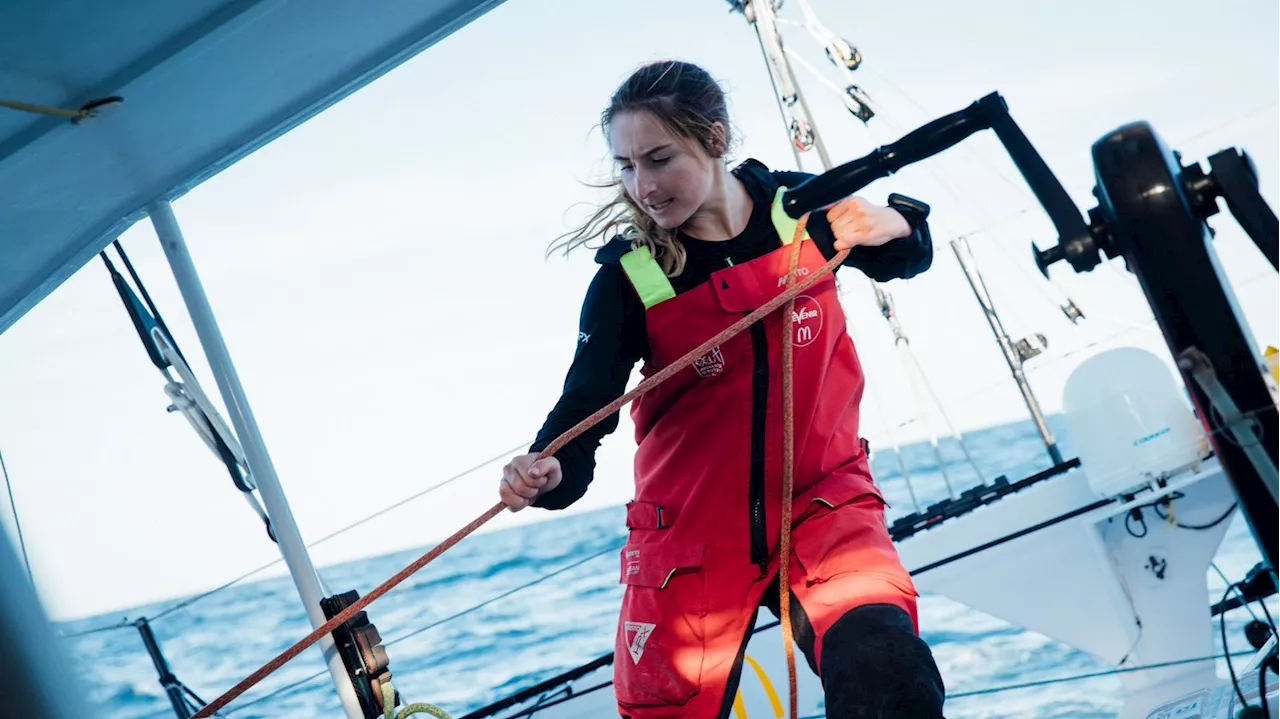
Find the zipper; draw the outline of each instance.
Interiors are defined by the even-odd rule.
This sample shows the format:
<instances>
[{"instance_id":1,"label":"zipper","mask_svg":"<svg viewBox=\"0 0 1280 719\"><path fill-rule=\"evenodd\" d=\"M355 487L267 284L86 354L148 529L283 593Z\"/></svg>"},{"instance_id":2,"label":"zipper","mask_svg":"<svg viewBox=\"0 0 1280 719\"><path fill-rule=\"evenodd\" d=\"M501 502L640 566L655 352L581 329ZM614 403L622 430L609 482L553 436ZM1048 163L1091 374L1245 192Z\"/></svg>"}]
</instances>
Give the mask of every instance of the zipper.
<instances>
[{"instance_id":1,"label":"zipper","mask_svg":"<svg viewBox=\"0 0 1280 719\"><path fill-rule=\"evenodd\" d=\"M769 560L769 550L766 529L765 502L765 438L769 373L766 335L762 319L749 327L754 355L752 383L752 419L750 449L749 502L750 546L750 558L764 573Z\"/></svg>"},{"instance_id":2,"label":"zipper","mask_svg":"<svg viewBox=\"0 0 1280 719\"><path fill-rule=\"evenodd\" d=\"M749 327L753 350L752 403L748 497L750 556L751 562L758 565L762 574L766 571L769 560L769 551L766 527L765 496L765 462L767 405L769 382L768 347L764 324L762 319ZM728 267L734 267L733 259L726 256L725 261Z\"/></svg>"}]
</instances>

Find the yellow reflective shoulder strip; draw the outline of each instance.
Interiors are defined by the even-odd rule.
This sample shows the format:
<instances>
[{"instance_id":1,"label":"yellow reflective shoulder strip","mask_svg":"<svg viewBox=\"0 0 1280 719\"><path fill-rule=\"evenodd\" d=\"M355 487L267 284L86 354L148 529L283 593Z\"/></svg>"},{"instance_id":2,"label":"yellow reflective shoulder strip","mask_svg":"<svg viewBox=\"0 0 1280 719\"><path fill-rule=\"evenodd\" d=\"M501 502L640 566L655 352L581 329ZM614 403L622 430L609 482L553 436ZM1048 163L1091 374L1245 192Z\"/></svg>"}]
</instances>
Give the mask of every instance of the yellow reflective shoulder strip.
<instances>
[{"instance_id":1,"label":"yellow reflective shoulder strip","mask_svg":"<svg viewBox=\"0 0 1280 719\"><path fill-rule=\"evenodd\" d=\"M642 246L623 255L620 260L621 266L639 295L642 302L647 309L665 300L673 298L676 294L669 280L663 271L661 266L653 257L648 247Z\"/></svg>"},{"instance_id":2,"label":"yellow reflective shoulder strip","mask_svg":"<svg viewBox=\"0 0 1280 719\"><path fill-rule=\"evenodd\" d=\"M771 206L771 219L783 245L789 245L793 241L798 220L793 219L784 211L782 203L783 193L788 189L780 185L777 190ZM810 239L807 229L802 236L802 241Z\"/></svg>"}]
</instances>

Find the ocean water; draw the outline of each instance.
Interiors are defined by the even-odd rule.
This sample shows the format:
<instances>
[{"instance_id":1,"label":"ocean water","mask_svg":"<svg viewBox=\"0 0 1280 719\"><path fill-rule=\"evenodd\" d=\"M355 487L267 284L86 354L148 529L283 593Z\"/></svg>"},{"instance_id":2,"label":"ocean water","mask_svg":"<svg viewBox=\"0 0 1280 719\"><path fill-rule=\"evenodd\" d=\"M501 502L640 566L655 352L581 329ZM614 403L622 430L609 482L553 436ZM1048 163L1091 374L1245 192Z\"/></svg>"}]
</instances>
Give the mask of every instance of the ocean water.
<instances>
[{"instance_id":1,"label":"ocean water","mask_svg":"<svg viewBox=\"0 0 1280 719\"><path fill-rule=\"evenodd\" d=\"M616 551L624 539L621 506L469 538L372 605L369 611L388 645L395 684L407 701L432 701L457 717L611 651L621 587L617 582ZM288 577L236 584L156 621L152 626L174 674L204 699L211 700L309 632L309 627ZM939 596L924 595L920 607L922 634L932 647L951 694L1108 669L1091 656ZM132 627L63 638L98 716L113 719L174 716L137 631ZM949 700L946 712L951 719L1010 717L1114 717L1121 704L1121 682L1111 676ZM222 711L237 718L342 716L316 650L309 650ZM1050 465L1033 425L1025 422L969 433L964 441L987 479L1005 473L1012 482ZM362 595L418 557L425 547L320 569L329 588L359 590ZM923 444L906 447L901 452L922 507L947 495L933 450ZM1215 563L1234 582L1260 559L1243 520L1235 516ZM892 507L889 520L912 510L897 458L887 450L875 454L874 473ZM960 490L977 480L957 445L948 439L941 444L950 482ZM1250 615L1240 609L1227 614L1228 642L1233 650L1247 649L1242 630ZM68 635L120 621L120 613L60 624L59 629ZM129 618L156 615L182 598L125 611ZM1220 599L1226 584L1210 570L1205 604ZM1056 417L1050 421L1069 458L1070 442Z\"/></svg>"}]
</instances>

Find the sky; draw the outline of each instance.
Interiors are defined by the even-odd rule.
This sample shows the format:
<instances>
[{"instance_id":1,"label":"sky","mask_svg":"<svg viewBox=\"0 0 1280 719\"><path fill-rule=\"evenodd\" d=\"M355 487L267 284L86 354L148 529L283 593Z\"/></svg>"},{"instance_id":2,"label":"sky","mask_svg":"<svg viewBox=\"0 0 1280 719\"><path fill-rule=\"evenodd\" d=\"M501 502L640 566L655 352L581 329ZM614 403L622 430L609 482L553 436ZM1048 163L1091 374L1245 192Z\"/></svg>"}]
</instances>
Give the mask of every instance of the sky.
<instances>
[{"instance_id":1,"label":"sky","mask_svg":"<svg viewBox=\"0 0 1280 719\"><path fill-rule=\"evenodd\" d=\"M579 1L556 4L510 1L189 193L173 205L303 535L310 542L469 467L527 445L555 402L573 352L582 295L594 271L590 252L547 258L546 247L601 196L585 184L608 172L606 145L595 126L613 88L644 61L676 57L700 64L723 82L740 143L735 158L795 167L753 30L718 0ZM1088 1L1029 5L1012 0L812 1L820 20L860 48L865 62L856 75L880 114L866 127L852 118L829 88L799 65L795 69L833 159L848 160L996 90L1006 98L1014 117L1081 208L1091 207L1090 144L1124 123L1145 119L1190 161L1234 145L1252 153L1270 206L1279 205L1277 4L1272 0L1221 3ZM80 617L208 589L278 556L223 469L182 418L165 412L168 401L100 262L87 265L0 337L0 439L39 593L54 618ZM863 191L875 203L898 191L931 204L935 266L912 281L888 284L915 354L948 419L964 430L1024 419L1027 414L949 243L966 235L1010 335L1044 334L1050 348L1028 366L1033 386L1047 412L1061 409L1063 384L1078 361L1120 343L1167 354L1134 278L1114 263L1080 276L1059 264L1045 282L1031 263L1030 243L1053 244L1052 229L997 142L987 133ZM869 380L863 432L876 444L947 432L940 410L915 404L905 360L873 302L868 282L847 274L845 307ZM318 566L434 542L494 504L500 464L496 462L312 551ZM1276 274L1229 217L1217 216L1215 244L1259 345L1280 344ZM120 237L209 394L217 392L151 227L144 221ZM601 449L595 484L571 512L619 504L631 497L631 426L627 418ZM786 41L830 83L839 78L801 27L783 26ZM555 516L531 510L498 518L487 531ZM1074 327L1056 307L1070 296L1088 317ZM781 15L799 20L798 2L788 2ZM5 506L0 521L13 536L13 520Z\"/></svg>"}]
</instances>

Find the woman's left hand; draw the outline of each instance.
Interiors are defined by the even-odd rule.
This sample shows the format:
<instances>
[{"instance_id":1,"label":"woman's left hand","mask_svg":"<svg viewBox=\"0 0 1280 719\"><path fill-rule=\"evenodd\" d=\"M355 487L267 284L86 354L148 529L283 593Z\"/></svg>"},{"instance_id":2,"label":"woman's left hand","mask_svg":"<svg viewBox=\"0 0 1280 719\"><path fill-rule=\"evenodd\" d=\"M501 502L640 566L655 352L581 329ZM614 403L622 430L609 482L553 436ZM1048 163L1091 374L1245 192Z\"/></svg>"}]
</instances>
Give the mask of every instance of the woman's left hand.
<instances>
[{"instance_id":1,"label":"woman's left hand","mask_svg":"<svg viewBox=\"0 0 1280 719\"><path fill-rule=\"evenodd\" d=\"M891 240L909 236L912 231L908 221L894 208L875 205L858 196L851 196L831 206L826 212L834 236L834 247L838 252L857 246L880 246Z\"/></svg>"}]
</instances>

